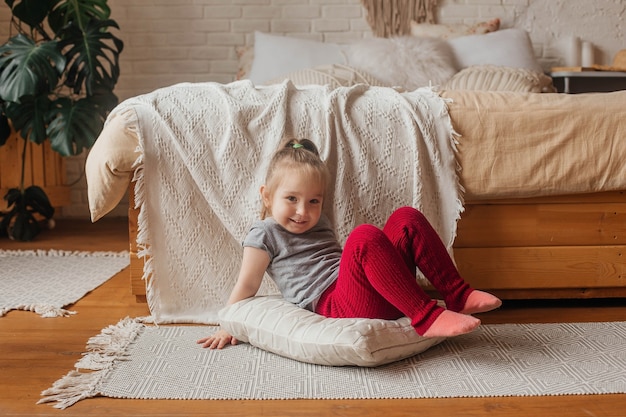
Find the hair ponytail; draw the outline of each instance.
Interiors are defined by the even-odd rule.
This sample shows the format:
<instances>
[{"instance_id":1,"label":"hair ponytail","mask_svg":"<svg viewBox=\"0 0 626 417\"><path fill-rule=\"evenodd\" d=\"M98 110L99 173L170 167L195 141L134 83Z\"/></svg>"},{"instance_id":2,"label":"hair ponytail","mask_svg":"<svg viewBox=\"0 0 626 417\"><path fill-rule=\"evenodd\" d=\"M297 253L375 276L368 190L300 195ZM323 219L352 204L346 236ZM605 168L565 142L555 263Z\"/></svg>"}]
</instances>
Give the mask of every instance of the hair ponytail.
<instances>
[{"instance_id":1,"label":"hair ponytail","mask_svg":"<svg viewBox=\"0 0 626 417\"><path fill-rule=\"evenodd\" d=\"M308 139L301 139L293 138L287 140L284 146L284 148L296 150L301 149L311 152L316 156L319 157L319 152L316 145L312 141Z\"/></svg>"}]
</instances>

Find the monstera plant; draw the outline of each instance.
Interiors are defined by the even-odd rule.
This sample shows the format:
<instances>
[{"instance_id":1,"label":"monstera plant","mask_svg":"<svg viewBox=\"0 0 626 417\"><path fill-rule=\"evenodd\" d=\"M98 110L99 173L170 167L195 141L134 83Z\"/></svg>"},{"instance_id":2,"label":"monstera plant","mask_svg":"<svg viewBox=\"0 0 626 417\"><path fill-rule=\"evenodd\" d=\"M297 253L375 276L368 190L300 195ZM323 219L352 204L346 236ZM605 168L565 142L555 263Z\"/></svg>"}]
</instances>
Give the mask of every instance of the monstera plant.
<instances>
[{"instance_id":1,"label":"monstera plant","mask_svg":"<svg viewBox=\"0 0 626 417\"><path fill-rule=\"evenodd\" d=\"M1 213L0 234L18 240L30 240L39 233L39 218L50 219L55 211L43 189L36 185L24 188L24 172L27 140L39 144L49 139L53 150L64 156L75 155L92 146L101 131L107 114L119 102L113 91L119 76L119 56L123 48L123 42L111 33L111 29L119 29L118 23L111 19L107 0L4 0L11 10L10 37L0 48L0 147L16 131L24 141L21 168L21 182L19 188L11 188L4 197L8 205L8 212Z\"/></svg>"}]
</instances>

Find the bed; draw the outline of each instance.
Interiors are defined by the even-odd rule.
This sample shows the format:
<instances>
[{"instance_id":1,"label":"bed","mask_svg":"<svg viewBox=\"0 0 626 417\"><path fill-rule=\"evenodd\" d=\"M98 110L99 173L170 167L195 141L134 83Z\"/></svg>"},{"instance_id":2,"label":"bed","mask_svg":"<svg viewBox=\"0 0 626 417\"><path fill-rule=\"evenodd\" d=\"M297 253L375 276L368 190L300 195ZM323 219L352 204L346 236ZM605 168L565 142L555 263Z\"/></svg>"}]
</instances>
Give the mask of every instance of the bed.
<instances>
[{"instance_id":1,"label":"bed","mask_svg":"<svg viewBox=\"0 0 626 417\"><path fill-rule=\"evenodd\" d=\"M454 252L460 270L476 286L492 290L504 298L571 298L624 297L625 269L623 260L625 216L624 172L618 149L624 137L624 107L626 93L569 95L559 94L525 94L449 91L443 95L454 99L450 106L450 115L461 136L458 157L462 167L461 180L466 190L466 208L460 221Z\"/></svg>"},{"instance_id":2,"label":"bed","mask_svg":"<svg viewBox=\"0 0 626 417\"><path fill-rule=\"evenodd\" d=\"M253 217L245 216L258 208L258 179L263 163L275 148L276 133L304 134L318 144L335 177L334 198L325 208L337 227L340 240L359 222L381 223L393 206L410 203L423 211L441 236L466 280L505 299L601 298L626 296L624 251L626 220L626 125L626 91L602 94L558 95L536 59L529 34L519 29L499 30L499 18L460 33L457 28L410 23L411 37L375 38L342 46L256 33L253 47L241 47L238 78L250 78L227 86L183 85L155 91L113 112L87 160L86 173L92 221L106 215L127 193L129 197L130 287L139 302L148 302L154 322L219 323L240 340L285 356L318 364L375 366L419 353L438 341L419 337L407 322L352 319L337 324L284 302L265 280L257 296L223 308L237 273L241 239ZM347 336L350 353L336 354L339 338ZM207 95L203 90L228 90L225 95ZM287 98L310 93L314 94L302 102ZM265 114L270 111L282 114L278 120ZM326 106L327 114L315 113Z\"/></svg>"},{"instance_id":3,"label":"bed","mask_svg":"<svg viewBox=\"0 0 626 417\"><path fill-rule=\"evenodd\" d=\"M445 100L451 124L458 137L455 155L459 167L458 176L463 193L464 209L458 222L453 248L454 257L463 276L475 287L488 290L505 299L582 298L626 297L626 264L623 259L626 240L626 140L626 91L608 93L575 95L495 91L445 90L437 93ZM136 191L133 181L141 157L137 150L137 127L118 117L109 121L88 158L87 174L93 221L107 214L128 192L132 203ZM130 289L139 301L146 301L145 259L137 245L139 208L132 204L129 213L130 267Z\"/></svg>"},{"instance_id":4,"label":"bed","mask_svg":"<svg viewBox=\"0 0 626 417\"><path fill-rule=\"evenodd\" d=\"M106 215L125 195L129 195L130 289L139 302L148 302L153 322L219 324L240 340L292 359L327 365L376 366L417 354L441 340L419 337L407 320L327 319L283 301L269 279L265 279L256 297L224 307L238 272L242 238L259 207L258 191L264 167L282 134L305 136L317 143L335 178L333 196L324 206L342 241L355 225L365 222L381 225L392 210L403 204L418 207L427 216L453 256L463 276L475 287L487 290L504 299L537 299L626 297L625 266L622 256L625 242L626 192L626 92L570 95L557 94L536 59L528 33L518 29L498 30L499 21L487 31L444 41L422 36L365 40L347 45L333 45L256 33L254 45L240 56L250 63L246 80L228 84L190 83L166 87L121 103L110 115L103 131L87 158L86 173L92 221Z\"/></svg>"}]
</instances>

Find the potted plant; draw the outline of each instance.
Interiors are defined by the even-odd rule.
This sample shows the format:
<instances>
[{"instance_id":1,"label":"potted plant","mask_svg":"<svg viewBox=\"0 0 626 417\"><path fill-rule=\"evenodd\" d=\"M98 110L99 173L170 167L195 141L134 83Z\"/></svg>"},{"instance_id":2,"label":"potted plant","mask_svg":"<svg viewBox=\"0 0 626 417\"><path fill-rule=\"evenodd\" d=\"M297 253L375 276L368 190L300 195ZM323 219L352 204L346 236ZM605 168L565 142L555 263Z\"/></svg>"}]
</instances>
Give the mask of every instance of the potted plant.
<instances>
[{"instance_id":1,"label":"potted plant","mask_svg":"<svg viewBox=\"0 0 626 417\"><path fill-rule=\"evenodd\" d=\"M24 172L27 140L39 144L49 139L53 150L64 156L75 155L92 146L101 131L108 112L119 102L113 91L119 76L119 57L124 43L110 32L111 28L119 29L118 23L111 19L107 0L4 0L12 12L10 37L0 48L0 146L4 145L14 130L25 140L21 166L21 182L19 187L10 189L4 197L8 205L8 211L1 214L0 234L19 240L30 240L39 233L40 226L35 213L49 220L55 212L44 191L36 185L24 188Z\"/></svg>"}]
</instances>

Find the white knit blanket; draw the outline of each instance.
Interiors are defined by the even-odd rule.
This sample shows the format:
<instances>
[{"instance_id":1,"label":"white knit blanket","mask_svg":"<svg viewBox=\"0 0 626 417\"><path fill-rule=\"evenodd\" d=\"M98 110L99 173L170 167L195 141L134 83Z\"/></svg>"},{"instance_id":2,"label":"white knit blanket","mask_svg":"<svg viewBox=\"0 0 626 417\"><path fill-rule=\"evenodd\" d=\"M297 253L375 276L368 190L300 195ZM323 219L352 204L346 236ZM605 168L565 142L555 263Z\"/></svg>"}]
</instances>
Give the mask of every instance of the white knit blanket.
<instances>
[{"instance_id":1,"label":"white knit blanket","mask_svg":"<svg viewBox=\"0 0 626 417\"><path fill-rule=\"evenodd\" d=\"M228 84L208 83L180 84L127 100L113 110L137 126L141 155L136 164L136 200L140 207L138 243L147 262L144 269L149 307L156 322L217 323L217 311L223 307L236 280L242 252L241 241L260 211L259 188L263 181L270 157L285 135L309 138L317 144L335 179L324 209L336 227L342 243L354 226L366 222L381 226L394 209L404 205L413 206L423 211L449 248L456 234L456 223L463 208L454 152L455 138L444 100L429 88L403 93L390 88L360 85L330 89L324 86L296 87L288 81L267 87L254 87L248 80ZM259 294L271 294L278 290L266 278Z\"/></svg>"}]
</instances>

